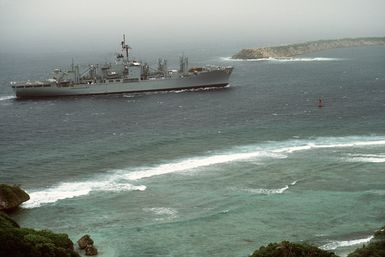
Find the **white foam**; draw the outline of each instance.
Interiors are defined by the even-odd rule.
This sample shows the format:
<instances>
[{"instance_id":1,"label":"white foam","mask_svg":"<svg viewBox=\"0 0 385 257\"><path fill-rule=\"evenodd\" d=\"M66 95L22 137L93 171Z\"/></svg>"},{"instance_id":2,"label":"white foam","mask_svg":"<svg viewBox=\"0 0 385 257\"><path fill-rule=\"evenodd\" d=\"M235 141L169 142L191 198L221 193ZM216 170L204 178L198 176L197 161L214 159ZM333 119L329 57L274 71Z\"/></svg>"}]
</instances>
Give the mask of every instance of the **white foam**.
<instances>
[{"instance_id":1,"label":"white foam","mask_svg":"<svg viewBox=\"0 0 385 257\"><path fill-rule=\"evenodd\" d=\"M250 188L243 189L241 190L252 194L261 194L265 195L278 194L282 194L291 187L295 185L299 181L295 181L291 183L288 185L283 186L285 187L274 189L260 188L256 189Z\"/></svg>"},{"instance_id":2,"label":"white foam","mask_svg":"<svg viewBox=\"0 0 385 257\"><path fill-rule=\"evenodd\" d=\"M348 138L335 138L334 140L341 143L323 143L321 138L312 142L301 143L301 141L297 141L296 145L273 150L273 152L278 153L291 153L299 151L310 150L315 149L338 148L356 147L361 148L359 147L376 146L381 146L385 145L385 140L381 139L375 140L361 140L355 141L354 138ZM330 138L326 138L325 141L328 142L333 141ZM341 141L345 140L349 141L349 139L354 141L346 142Z\"/></svg>"},{"instance_id":3,"label":"white foam","mask_svg":"<svg viewBox=\"0 0 385 257\"><path fill-rule=\"evenodd\" d=\"M129 174L121 175L126 179L133 180L137 180L150 177L172 173L178 172L182 172L207 166L223 164L236 161L240 161L255 158L265 158L267 157L284 158L285 156L273 153L271 153L261 150L257 150L257 151L238 153L219 154L206 157L197 157L186 159L178 160L174 162L159 165L154 167L144 168L134 171L127 173ZM121 173L126 173L126 170L121 170Z\"/></svg>"},{"instance_id":4,"label":"white foam","mask_svg":"<svg viewBox=\"0 0 385 257\"><path fill-rule=\"evenodd\" d=\"M310 140L306 139L300 140L290 140L282 142L270 142L254 145L248 145L240 147L235 147L227 151L212 153L206 155L193 157L189 158L172 160L164 164L160 164L150 167L129 167L125 169L110 171L120 175L122 179L135 180L173 173L185 172L200 168L216 165L223 165L234 162L247 161L262 161L273 158L286 158L290 154L300 151L306 151L318 149L326 149L354 147L359 147L359 148L385 145L385 140L381 137L342 137L340 138L319 138Z\"/></svg>"},{"instance_id":5,"label":"white foam","mask_svg":"<svg viewBox=\"0 0 385 257\"><path fill-rule=\"evenodd\" d=\"M368 191L367 191L364 193L375 194L383 196L385 195L385 190L370 190Z\"/></svg>"},{"instance_id":6,"label":"white foam","mask_svg":"<svg viewBox=\"0 0 385 257\"><path fill-rule=\"evenodd\" d=\"M285 187L277 189L269 189L263 188L255 189L247 188L249 189L244 189L242 190L252 194L261 194L266 195L277 194L281 194L285 192L289 187L287 184Z\"/></svg>"},{"instance_id":7,"label":"white foam","mask_svg":"<svg viewBox=\"0 0 385 257\"><path fill-rule=\"evenodd\" d=\"M178 213L177 212L176 210L172 208L162 207L154 207L152 208L144 208L143 210L147 212L152 212L157 215L169 215L174 216Z\"/></svg>"},{"instance_id":8,"label":"white foam","mask_svg":"<svg viewBox=\"0 0 385 257\"><path fill-rule=\"evenodd\" d=\"M267 59L270 61L277 62L316 62L333 61L339 61L344 59L336 58L316 57L312 58L308 57L299 58L293 57L295 58L271 58Z\"/></svg>"},{"instance_id":9,"label":"white foam","mask_svg":"<svg viewBox=\"0 0 385 257\"><path fill-rule=\"evenodd\" d=\"M177 210L173 208L161 207L155 207L151 208L143 208L143 211L148 212L150 212L159 217L155 218L156 221L160 221L173 219L178 217L178 212Z\"/></svg>"},{"instance_id":10,"label":"white foam","mask_svg":"<svg viewBox=\"0 0 385 257\"><path fill-rule=\"evenodd\" d=\"M88 181L78 182L68 182L59 184L49 188L30 191L31 200L23 205L28 208L38 207L44 204L54 203L59 200L87 195L92 191L117 191L146 190L145 186L136 186L128 182L146 178L173 173L185 172L215 165L225 165L229 163L245 161L262 162L270 159L285 158L290 154L300 151L308 151L316 149L327 149L353 147L361 148L385 145L385 141L383 137L342 137L338 138L297 139L280 142L270 142L233 148L227 151L213 153L211 152L204 155L189 158L172 160L167 163L160 164L149 167L129 167L119 170L111 170L105 175ZM252 189L254 193L268 194L275 193L283 193L289 185L276 189ZM380 160L384 159L383 155L370 155L360 157ZM298 181L294 181L291 185L295 185Z\"/></svg>"},{"instance_id":11,"label":"white foam","mask_svg":"<svg viewBox=\"0 0 385 257\"><path fill-rule=\"evenodd\" d=\"M14 96L0 96L0 101L8 100L12 99L16 99L16 97Z\"/></svg>"},{"instance_id":12,"label":"white foam","mask_svg":"<svg viewBox=\"0 0 385 257\"><path fill-rule=\"evenodd\" d=\"M325 250L334 250L337 248L341 247L345 247L362 244L367 243L372 239L373 239L373 236L369 236L371 237L360 239L351 240L343 241L333 241L324 245L323 245L318 248Z\"/></svg>"},{"instance_id":13,"label":"white foam","mask_svg":"<svg viewBox=\"0 0 385 257\"><path fill-rule=\"evenodd\" d=\"M28 208L34 208L39 207L43 205L53 203L65 199L88 195L92 191L108 191L112 192L117 191L144 191L147 187L143 185L139 186L135 186L131 184L125 183L120 183L113 180L105 180L101 179L100 181L96 181L74 182L69 182L61 183L56 186L40 190L32 191L28 192L30 196L30 200L22 205L23 207Z\"/></svg>"},{"instance_id":14,"label":"white foam","mask_svg":"<svg viewBox=\"0 0 385 257\"><path fill-rule=\"evenodd\" d=\"M266 61L273 62L281 63L292 62L316 62L335 61L340 61L345 59L339 58L317 57L295 57L289 58L291 57L285 58L271 58L273 57L268 58L248 59L234 59L230 57L222 57L221 59L224 61L243 62L261 62L259 61L266 62Z\"/></svg>"},{"instance_id":15,"label":"white foam","mask_svg":"<svg viewBox=\"0 0 385 257\"><path fill-rule=\"evenodd\" d=\"M351 162L360 162L377 163L385 163L385 155L381 154L382 155L370 154L352 154L347 158L345 159L346 161Z\"/></svg>"}]
</instances>

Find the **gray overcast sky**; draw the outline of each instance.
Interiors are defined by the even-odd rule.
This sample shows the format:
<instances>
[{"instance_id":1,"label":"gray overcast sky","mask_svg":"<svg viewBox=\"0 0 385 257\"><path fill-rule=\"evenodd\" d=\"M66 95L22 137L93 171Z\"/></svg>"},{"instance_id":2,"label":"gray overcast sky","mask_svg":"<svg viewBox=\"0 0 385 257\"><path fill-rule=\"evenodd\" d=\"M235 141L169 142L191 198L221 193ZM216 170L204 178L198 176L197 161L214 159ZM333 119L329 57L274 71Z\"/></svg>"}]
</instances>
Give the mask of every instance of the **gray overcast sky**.
<instances>
[{"instance_id":1,"label":"gray overcast sky","mask_svg":"<svg viewBox=\"0 0 385 257\"><path fill-rule=\"evenodd\" d=\"M226 45L251 47L265 44L279 44L312 40L348 37L385 36L385 0L107 0L103 1L89 0L0 0L0 41L1 51L24 51L28 49L71 49L88 47L95 50L108 48L120 40L123 33L127 35L129 43L133 45L156 45L165 46L175 44Z\"/></svg>"}]
</instances>

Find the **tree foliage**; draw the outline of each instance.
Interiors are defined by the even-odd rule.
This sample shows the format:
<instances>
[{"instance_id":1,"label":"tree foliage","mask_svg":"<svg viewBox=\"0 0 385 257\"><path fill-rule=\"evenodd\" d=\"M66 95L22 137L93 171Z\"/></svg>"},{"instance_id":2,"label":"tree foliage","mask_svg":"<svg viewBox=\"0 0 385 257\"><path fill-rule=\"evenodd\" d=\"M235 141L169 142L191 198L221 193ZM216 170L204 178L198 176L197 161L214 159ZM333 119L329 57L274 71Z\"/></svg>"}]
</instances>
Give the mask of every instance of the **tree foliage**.
<instances>
[{"instance_id":1,"label":"tree foliage","mask_svg":"<svg viewBox=\"0 0 385 257\"><path fill-rule=\"evenodd\" d=\"M33 229L25 228L20 228L17 223L4 214L0 214L0 256L15 257L80 257L73 249L73 243L66 234L57 234L47 230L38 231Z\"/></svg>"},{"instance_id":2,"label":"tree foliage","mask_svg":"<svg viewBox=\"0 0 385 257\"><path fill-rule=\"evenodd\" d=\"M287 241L283 241L280 243L270 243L267 247L263 246L258 250L253 253L250 257L338 257L334 253L325 251L313 246L306 244L302 244L292 243Z\"/></svg>"}]
</instances>

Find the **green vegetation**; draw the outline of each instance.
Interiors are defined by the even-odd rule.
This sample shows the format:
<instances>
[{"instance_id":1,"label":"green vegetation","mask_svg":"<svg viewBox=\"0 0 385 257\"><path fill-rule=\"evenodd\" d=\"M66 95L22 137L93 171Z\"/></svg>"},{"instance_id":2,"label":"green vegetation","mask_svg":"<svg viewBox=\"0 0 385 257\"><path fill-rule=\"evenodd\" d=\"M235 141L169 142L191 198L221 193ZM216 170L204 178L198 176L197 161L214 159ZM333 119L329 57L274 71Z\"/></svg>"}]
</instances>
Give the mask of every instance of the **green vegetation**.
<instances>
[{"instance_id":1,"label":"green vegetation","mask_svg":"<svg viewBox=\"0 0 385 257\"><path fill-rule=\"evenodd\" d=\"M5 214L0 211L0 232L2 229L11 228L20 228L18 224L13 220Z\"/></svg>"},{"instance_id":2,"label":"green vegetation","mask_svg":"<svg viewBox=\"0 0 385 257\"><path fill-rule=\"evenodd\" d=\"M267 246L263 246L258 250L253 253L250 257L339 257L332 252L329 252L307 244L303 243L293 243L286 241L279 243L271 243ZM375 233L373 238L368 245L362 247L349 254L347 257L385 257L385 226Z\"/></svg>"},{"instance_id":3,"label":"green vegetation","mask_svg":"<svg viewBox=\"0 0 385 257\"><path fill-rule=\"evenodd\" d=\"M250 257L338 257L334 253L325 251L313 246L306 244L301 244L293 243L286 241L279 243L270 243L267 247L263 246L258 250L253 253Z\"/></svg>"},{"instance_id":4,"label":"green vegetation","mask_svg":"<svg viewBox=\"0 0 385 257\"><path fill-rule=\"evenodd\" d=\"M349 254L348 257L384 257L385 255L385 226L378 231L374 234L374 237L366 247L365 245L361 248L357 249L352 253Z\"/></svg>"},{"instance_id":5,"label":"green vegetation","mask_svg":"<svg viewBox=\"0 0 385 257\"><path fill-rule=\"evenodd\" d=\"M363 247L355 250L354 252L349 254L348 257L384 257L385 255L385 241L383 240L384 241L373 242L369 243L369 245Z\"/></svg>"},{"instance_id":6,"label":"green vegetation","mask_svg":"<svg viewBox=\"0 0 385 257\"><path fill-rule=\"evenodd\" d=\"M379 230L375 232L374 236L374 240L384 240L385 242L385 226L383 227Z\"/></svg>"},{"instance_id":7,"label":"green vegetation","mask_svg":"<svg viewBox=\"0 0 385 257\"><path fill-rule=\"evenodd\" d=\"M66 234L57 234L47 230L38 231L33 229L25 228L20 228L18 224L7 216L6 214L0 213L0 256L15 257L80 257L80 255L73 250L73 243Z\"/></svg>"}]
</instances>

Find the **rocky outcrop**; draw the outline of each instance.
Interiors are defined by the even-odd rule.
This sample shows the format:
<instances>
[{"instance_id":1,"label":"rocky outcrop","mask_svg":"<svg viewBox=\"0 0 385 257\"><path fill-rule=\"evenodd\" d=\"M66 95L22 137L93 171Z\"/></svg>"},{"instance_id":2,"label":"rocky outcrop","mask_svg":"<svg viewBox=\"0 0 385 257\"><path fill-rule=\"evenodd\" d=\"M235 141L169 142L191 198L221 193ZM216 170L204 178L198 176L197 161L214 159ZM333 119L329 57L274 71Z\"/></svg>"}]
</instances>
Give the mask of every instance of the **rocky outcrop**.
<instances>
[{"instance_id":1,"label":"rocky outcrop","mask_svg":"<svg viewBox=\"0 0 385 257\"><path fill-rule=\"evenodd\" d=\"M77 242L80 249L84 249L85 251L85 255L90 256L92 256L97 255L98 251L97 250L93 244L94 244L94 242L89 235L85 235L81 237Z\"/></svg>"},{"instance_id":2,"label":"rocky outcrop","mask_svg":"<svg viewBox=\"0 0 385 257\"><path fill-rule=\"evenodd\" d=\"M362 46L385 45L385 37L376 37L372 38L349 38L333 40L323 40L308 42L304 43L272 47L257 48L243 49L239 52L231 57L234 59L251 59L274 58L288 58L304 54L326 50L328 49L339 48L355 47Z\"/></svg>"},{"instance_id":3,"label":"rocky outcrop","mask_svg":"<svg viewBox=\"0 0 385 257\"><path fill-rule=\"evenodd\" d=\"M96 248L92 245L87 245L85 249L85 255L90 256L94 256L98 254L98 252Z\"/></svg>"},{"instance_id":4,"label":"rocky outcrop","mask_svg":"<svg viewBox=\"0 0 385 257\"><path fill-rule=\"evenodd\" d=\"M85 235L81 237L77 242L80 249L84 249L88 246L86 245L93 245L94 242L89 235Z\"/></svg>"},{"instance_id":5,"label":"rocky outcrop","mask_svg":"<svg viewBox=\"0 0 385 257\"><path fill-rule=\"evenodd\" d=\"M29 195L18 186L14 185L12 186L4 184L0 184L0 210L7 211L13 209L17 207L22 203L29 200L30 199Z\"/></svg>"}]
</instances>

